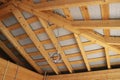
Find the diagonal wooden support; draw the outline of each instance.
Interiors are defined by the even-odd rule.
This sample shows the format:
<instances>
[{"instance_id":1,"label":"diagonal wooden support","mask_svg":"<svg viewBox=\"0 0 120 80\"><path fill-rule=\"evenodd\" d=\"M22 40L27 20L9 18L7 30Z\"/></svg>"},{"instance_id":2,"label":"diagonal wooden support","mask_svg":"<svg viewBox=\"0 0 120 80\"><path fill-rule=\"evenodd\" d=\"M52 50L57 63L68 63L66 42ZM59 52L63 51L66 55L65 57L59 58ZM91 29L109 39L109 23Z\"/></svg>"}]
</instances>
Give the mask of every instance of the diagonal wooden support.
<instances>
[{"instance_id":1,"label":"diagonal wooden support","mask_svg":"<svg viewBox=\"0 0 120 80\"><path fill-rule=\"evenodd\" d=\"M81 52L81 54L85 64L88 71L91 71L90 65L89 65L86 54L84 50L82 42L81 43L80 39L79 35L78 35L74 33L74 36L77 42L77 44ZM66 9L63 9L65 16L66 14L66 19L70 20L74 20L73 19L70 13L68 8L64 8ZM84 8L83 6L82 9ZM84 14L84 13L83 12L83 14ZM86 15L85 14L85 16L86 16ZM88 17L88 16L87 15L87 17ZM79 54L79 56L80 56L80 55Z\"/></svg>"},{"instance_id":2,"label":"diagonal wooden support","mask_svg":"<svg viewBox=\"0 0 120 80\"><path fill-rule=\"evenodd\" d=\"M84 36L85 36L91 40L93 40L97 43L104 47L107 47L111 49L120 54L120 50L116 47L110 45L106 43L104 38L99 35L95 34L96 33L89 31L91 30L80 30L74 29L72 25L71 24L70 25L71 21L69 21L58 15L54 14L50 12L41 12L38 10L36 10L32 7L28 5L24 5L24 8L22 3L19 3L19 5L13 4L16 6L24 10L34 14L37 16L42 18L48 21L50 21L58 26L60 26L72 32L83 35Z\"/></svg>"},{"instance_id":3,"label":"diagonal wooden support","mask_svg":"<svg viewBox=\"0 0 120 80\"><path fill-rule=\"evenodd\" d=\"M48 23L44 20L40 18L39 19L45 29L46 32L50 38L50 39L54 45L57 50L59 51L63 61L71 74L73 71L73 69L71 65L67 59L67 58L63 50L59 44L59 43L57 39L54 35L51 29L49 29L49 27ZM54 26L55 26L55 25L54 24Z\"/></svg>"},{"instance_id":4,"label":"diagonal wooden support","mask_svg":"<svg viewBox=\"0 0 120 80\"><path fill-rule=\"evenodd\" d=\"M87 67L88 71L91 71L91 69L87 59L87 54L86 54L81 41L80 40L80 36L76 34L74 34L76 40L78 44L79 49L80 47L81 54L85 63L86 67Z\"/></svg>"},{"instance_id":5,"label":"diagonal wooden support","mask_svg":"<svg viewBox=\"0 0 120 80\"><path fill-rule=\"evenodd\" d=\"M42 44L38 39L34 32L32 30L27 22L24 18L24 17L21 13L17 8L13 7L13 9L12 7L13 13L21 25L24 30L25 30L27 34L33 42L34 44L42 55L46 60L53 70L54 70L56 74L59 74L61 72L59 70L55 64L55 62L54 64L49 55L44 48Z\"/></svg>"},{"instance_id":6,"label":"diagonal wooden support","mask_svg":"<svg viewBox=\"0 0 120 80\"><path fill-rule=\"evenodd\" d=\"M2 32L7 38L14 46L21 54L30 64L37 72L42 73L42 70L40 68L32 59L25 51L23 48L17 41L13 36L4 25L1 21L0 23L0 32Z\"/></svg>"}]
</instances>

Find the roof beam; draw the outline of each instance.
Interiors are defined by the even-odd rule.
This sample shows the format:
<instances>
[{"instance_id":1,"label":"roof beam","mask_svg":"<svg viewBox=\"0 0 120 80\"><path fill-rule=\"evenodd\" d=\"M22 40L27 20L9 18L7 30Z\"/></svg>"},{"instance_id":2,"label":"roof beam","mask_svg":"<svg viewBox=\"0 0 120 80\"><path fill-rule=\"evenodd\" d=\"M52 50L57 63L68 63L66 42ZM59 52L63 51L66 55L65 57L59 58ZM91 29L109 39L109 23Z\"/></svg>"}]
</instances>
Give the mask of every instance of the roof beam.
<instances>
[{"instance_id":1,"label":"roof beam","mask_svg":"<svg viewBox=\"0 0 120 80\"><path fill-rule=\"evenodd\" d=\"M13 36L8 30L2 22L0 22L0 30L7 38L14 46L21 54L31 65L37 72L42 73L42 71L38 65L31 59L33 58L30 58L30 57L25 51L23 48L22 46L21 48L21 46Z\"/></svg>"},{"instance_id":2,"label":"roof beam","mask_svg":"<svg viewBox=\"0 0 120 80\"><path fill-rule=\"evenodd\" d=\"M46 21L40 18L39 19L41 23L45 29L46 32L50 38L50 39L54 45L56 49L57 49L61 56L63 61L71 74L73 72L73 68L72 67L67 59L67 58L61 46L60 45L58 40L60 39L58 39L57 39L53 33L53 31L47 27L50 27ZM59 38L59 34L58 37ZM54 24L54 26L55 26L55 25Z\"/></svg>"},{"instance_id":3,"label":"roof beam","mask_svg":"<svg viewBox=\"0 0 120 80\"><path fill-rule=\"evenodd\" d=\"M74 34L76 40L78 44L79 49L80 47L81 54L85 63L86 66L88 71L91 71L91 69L87 59L87 56L85 52L81 41L80 40L80 36L76 34Z\"/></svg>"},{"instance_id":4,"label":"roof beam","mask_svg":"<svg viewBox=\"0 0 120 80\"><path fill-rule=\"evenodd\" d=\"M16 57L6 45L0 40L0 47L3 51L4 49L4 53L5 51L6 53L12 60L18 64L22 65L23 66L25 65Z\"/></svg>"},{"instance_id":5,"label":"roof beam","mask_svg":"<svg viewBox=\"0 0 120 80\"><path fill-rule=\"evenodd\" d=\"M120 20L91 20L87 21L74 21L71 23L74 27L76 29L98 29L96 28L101 29L120 29Z\"/></svg>"},{"instance_id":6,"label":"roof beam","mask_svg":"<svg viewBox=\"0 0 120 80\"><path fill-rule=\"evenodd\" d=\"M73 25L70 24L71 22L60 16L51 12L38 12L40 11L35 9L31 6L25 5L24 6L16 5L14 5L24 10L34 14L37 16L42 18L48 21L50 21L58 26L60 26L68 30L77 34L82 34L80 35L84 36L92 41L94 41L98 44L104 47L108 47L113 50L120 54L120 50L116 47L110 45L106 43L104 38L99 35L98 35L90 30L81 30L75 29L74 30ZM108 24L107 22L106 26ZM23 5L22 2L21 4Z\"/></svg>"},{"instance_id":7,"label":"roof beam","mask_svg":"<svg viewBox=\"0 0 120 80\"><path fill-rule=\"evenodd\" d=\"M112 0L106 0L108 1L102 0L57 0L53 1L46 2L35 4L29 4L32 5L34 9L37 9L41 11L46 10L50 10L62 8L74 7L78 6L76 7L81 6L93 5L98 4L109 3L113 2L111 3L116 2L120 2L119 0L114 0L116 1ZM21 6L19 3L17 4ZM24 5L26 5L25 3Z\"/></svg>"},{"instance_id":8,"label":"roof beam","mask_svg":"<svg viewBox=\"0 0 120 80\"><path fill-rule=\"evenodd\" d=\"M61 73L60 72L56 65L55 66L55 62L54 64L49 55L44 48L42 44L38 39L34 32L32 30L27 22L24 18L24 17L18 9L13 6L12 11L13 9L13 14L14 14L17 20L18 20L22 27L26 32L29 37L33 42L36 47L40 52L42 55L43 57L44 55L44 57L48 63L55 72L57 74Z\"/></svg>"}]
</instances>

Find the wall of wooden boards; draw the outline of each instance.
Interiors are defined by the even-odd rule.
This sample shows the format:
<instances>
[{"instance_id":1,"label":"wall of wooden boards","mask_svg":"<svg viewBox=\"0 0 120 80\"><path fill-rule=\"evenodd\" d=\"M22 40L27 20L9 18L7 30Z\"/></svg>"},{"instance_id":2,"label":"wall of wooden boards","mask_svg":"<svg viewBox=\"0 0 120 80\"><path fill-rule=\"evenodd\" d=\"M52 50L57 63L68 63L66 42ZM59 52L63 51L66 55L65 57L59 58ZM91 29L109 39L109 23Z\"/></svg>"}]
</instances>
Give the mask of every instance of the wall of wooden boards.
<instances>
[{"instance_id":1,"label":"wall of wooden boards","mask_svg":"<svg viewBox=\"0 0 120 80\"><path fill-rule=\"evenodd\" d=\"M0 58L0 80L42 80L43 78L43 76L39 74L36 73L24 68L10 62Z\"/></svg>"},{"instance_id":2,"label":"wall of wooden boards","mask_svg":"<svg viewBox=\"0 0 120 80\"><path fill-rule=\"evenodd\" d=\"M67 74L62 75L48 76L48 80L120 80L120 69L110 69L112 70L107 70L97 71L89 72L81 73Z\"/></svg>"}]
</instances>

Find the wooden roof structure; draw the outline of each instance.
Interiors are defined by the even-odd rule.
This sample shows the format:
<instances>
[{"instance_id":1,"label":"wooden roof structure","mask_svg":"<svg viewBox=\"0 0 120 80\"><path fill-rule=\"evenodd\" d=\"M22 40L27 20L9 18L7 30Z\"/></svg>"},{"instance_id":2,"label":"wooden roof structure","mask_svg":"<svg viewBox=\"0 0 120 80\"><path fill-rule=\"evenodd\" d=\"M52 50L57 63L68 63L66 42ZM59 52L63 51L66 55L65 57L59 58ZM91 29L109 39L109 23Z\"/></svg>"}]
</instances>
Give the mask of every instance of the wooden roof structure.
<instances>
[{"instance_id":1,"label":"wooden roof structure","mask_svg":"<svg viewBox=\"0 0 120 80\"><path fill-rule=\"evenodd\" d=\"M18 64L22 65L23 66L25 65L24 61L21 60L23 57L38 73L44 74L45 72L50 73L57 74L68 73L72 73L84 71L86 72L89 71L104 69L111 69L115 67L120 65L120 19L120 0L49 0L51 1L43 0L0 0L1 5L0 6L0 48L3 49L10 58ZM54 63L51 59L51 55L58 51L58 49L62 59L59 63ZM21 59L20 58L18 54L22 56ZM57 31L59 31L59 35L58 35ZM59 37L59 42L58 40Z\"/></svg>"}]
</instances>

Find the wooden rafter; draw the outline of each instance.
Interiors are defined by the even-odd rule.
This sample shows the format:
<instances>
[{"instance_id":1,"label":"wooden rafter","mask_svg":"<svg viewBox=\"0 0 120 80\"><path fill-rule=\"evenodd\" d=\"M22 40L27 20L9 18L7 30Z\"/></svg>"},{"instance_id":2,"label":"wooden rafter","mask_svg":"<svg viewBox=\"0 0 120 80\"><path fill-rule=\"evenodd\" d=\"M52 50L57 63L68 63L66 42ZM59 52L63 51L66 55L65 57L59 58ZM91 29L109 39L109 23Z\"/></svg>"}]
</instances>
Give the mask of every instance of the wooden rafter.
<instances>
[{"instance_id":1,"label":"wooden rafter","mask_svg":"<svg viewBox=\"0 0 120 80\"><path fill-rule=\"evenodd\" d=\"M52 22L58 26L60 26L72 32L84 35L85 36L91 40L93 40L97 42L99 44L105 47L108 47L113 50L117 52L118 53L120 53L120 50L117 48L113 46L110 46L110 45L106 43L104 38L98 35L97 35L94 33L88 30L81 30L73 29L72 25L68 23L70 23L71 22L67 20L58 15L54 14L50 12L39 12L38 10L34 9L30 6L26 5L24 7L17 5L16 6L24 10L34 14L44 19ZM25 7L27 8L24 8Z\"/></svg>"},{"instance_id":2,"label":"wooden rafter","mask_svg":"<svg viewBox=\"0 0 120 80\"><path fill-rule=\"evenodd\" d=\"M6 45L0 40L0 48L4 50L5 53L6 51L6 53L12 60L18 64L22 65L23 66L25 65L16 57Z\"/></svg>"},{"instance_id":3,"label":"wooden rafter","mask_svg":"<svg viewBox=\"0 0 120 80\"><path fill-rule=\"evenodd\" d=\"M75 36L75 38L77 42L80 49L81 53L82 56L86 66L88 71L91 71L91 69L87 59L87 56L84 49L81 41L80 40L80 36L76 34L74 34Z\"/></svg>"},{"instance_id":4,"label":"wooden rafter","mask_svg":"<svg viewBox=\"0 0 120 80\"><path fill-rule=\"evenodd\" d=\"M48 63L55 72L57 74L61 73L60 72L56 65L55 66L55 62L54 64L52 60L51 60L49 55L45 50L43 46L40 41L39 41L37 37L30 27L26 20L25 20L23 16L19 10L17 8L13 7L12 10L13 8L13 13L21 25L24 30L25 30L27 34L33 42L34 44L41 53L43 57L44 55L44 57Z\"/></svg>"},{"instance_id":5,"label":"wooden rafter","mask_svg":"<svg viewBox=\"0 0 120 80\"><path fill-rule=\"evenodd\" d=\"M73 71L73 69L71 65L67 59L67 58L64 52L59 44L58 40L57 39L53 33L51 29L47 28L50 27L46 21L40 18L39 19L41 23L45 29L46 32L50 38L50 39L54 45L55 47L59 52L62 58L62 59L69 71L71 74Z\"/></svg>"},{"instance_id":6,"label":"wooden rafter","mask_svg":"<svg viewBox=\"0 0 120 80\"><path fill-rule=\"evenodd\" d=\"M1 21L0 23L0 30L8 39L14 46L21 54L31 65L37 72L42 73L42 71L38 65L31 59L33 58L30 58L30 57L25 51L23 48L17 41L13 36L4 25Z\"/></svg>"}]
</instances>

